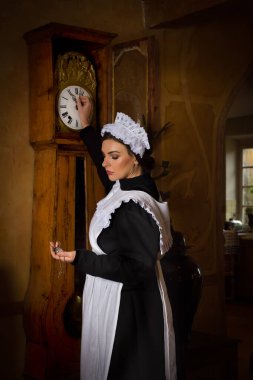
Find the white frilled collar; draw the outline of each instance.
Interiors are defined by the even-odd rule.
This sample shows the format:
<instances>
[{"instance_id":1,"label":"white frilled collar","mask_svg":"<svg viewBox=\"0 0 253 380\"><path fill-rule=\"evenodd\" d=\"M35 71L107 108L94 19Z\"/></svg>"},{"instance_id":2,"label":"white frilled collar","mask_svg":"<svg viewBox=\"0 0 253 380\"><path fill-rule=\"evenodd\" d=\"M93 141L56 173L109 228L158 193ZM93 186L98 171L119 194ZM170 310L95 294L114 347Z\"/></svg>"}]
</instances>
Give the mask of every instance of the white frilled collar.
<instances>
[{"instance_id":1,"label":"white frilled collar","mask_svg":"<svg viewBox=\"0 0 253 380\"><path fill-rule=\"evenodd\" d=\"M92 250L98 254L105 254L97 244L97 239L102 230L108 227L113 213L121 206L122 202L128 203L131 200L138 204L153 217L160 231L160 253L162 257L170 248L172 244L172 239L170 225L170 219L169 210L167 202L158 202L151 196L144 191L134 190L121 190L119 181L116 181L110 192L109 192L107 196L97 203L97 207L94 215L91 221L89 235Z\"/></svg>"}]
</instances>

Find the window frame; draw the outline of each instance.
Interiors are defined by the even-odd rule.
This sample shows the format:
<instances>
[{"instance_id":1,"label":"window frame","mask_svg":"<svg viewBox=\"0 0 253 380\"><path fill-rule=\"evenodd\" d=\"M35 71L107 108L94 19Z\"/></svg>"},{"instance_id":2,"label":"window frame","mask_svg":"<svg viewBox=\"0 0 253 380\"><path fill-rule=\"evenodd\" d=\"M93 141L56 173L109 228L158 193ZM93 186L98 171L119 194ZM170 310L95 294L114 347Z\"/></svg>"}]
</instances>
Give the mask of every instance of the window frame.
<instances>
[{"instance_id":1,"label":"window frame","mask_svg":"<svg viewBox=\"0 0 253 380\"><path fill-rule=\"evenodd\" d=\"M243 189L247 186L243 186L243 173L242 154L244 149L253 149L253 139L240 139L239 141L237 155L238 159L237 160L237 190L238 188L237 197L237 214L242 222L247 224L247 220L243 219L244 214L242 209L250 206L246 205L248 206L243 206L243 201L242 203L243 197ZM253 169L253 165L249 167L251 168L252 167ZM253 203L252 206L253 208Z\"/></svg>"}]
</instances>

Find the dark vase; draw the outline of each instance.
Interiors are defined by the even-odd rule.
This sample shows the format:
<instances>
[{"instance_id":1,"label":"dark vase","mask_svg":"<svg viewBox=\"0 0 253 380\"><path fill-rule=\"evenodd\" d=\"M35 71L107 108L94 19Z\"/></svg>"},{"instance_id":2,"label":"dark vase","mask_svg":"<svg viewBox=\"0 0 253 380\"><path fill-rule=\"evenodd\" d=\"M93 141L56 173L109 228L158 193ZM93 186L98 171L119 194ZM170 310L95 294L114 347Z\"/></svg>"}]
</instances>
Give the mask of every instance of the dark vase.
<instances>
[{"instance_id":1,"label":"dark vase","mask_svg":"<svg viewBox=\"0 0 253 380\"><path fill-rule=\"evenodd\" d=\"M173 316L176 345L178 380L182 380L185 379L185 367L184 362L185 350L185 346L190 336L193 320L201 297L202 287L202 277L200 269L196 263L187 253L187 247L183 235L179 232L173 230L173 246L169 253L161 260L161 263L168 294L170 300Z\"/></svg>"}]
</instances>

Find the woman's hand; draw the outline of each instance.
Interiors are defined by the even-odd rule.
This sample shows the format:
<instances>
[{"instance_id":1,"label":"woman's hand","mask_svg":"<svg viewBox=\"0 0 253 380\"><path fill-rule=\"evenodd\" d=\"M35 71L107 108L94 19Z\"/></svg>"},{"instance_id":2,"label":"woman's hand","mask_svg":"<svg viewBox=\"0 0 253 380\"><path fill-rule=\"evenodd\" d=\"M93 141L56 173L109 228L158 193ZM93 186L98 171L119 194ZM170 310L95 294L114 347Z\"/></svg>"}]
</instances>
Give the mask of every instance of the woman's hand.
<instances>
[{"instance_id":1,"label":"woman's hand","mask_svg":"<svg viewBox=\"0 0 253 380\"><path fill-rule=\"evenodd\" d=\"M92 102L89 97L85 96L80 96L76 98L78 112L79 112L80 121L83 128L85 128L90 125L90 124L92 117L93 107Z\"/></svg>"},{"instance_id":2,"label":"woman's hand","mask_svg":"<svg viewBox=\"0 0 253 380\"><path fill-rule=\"evenodd\" d=\"M74 260L76 255L76 251L64 251L61 247L60 249L60 244L57 240L56 242L50 242L50 250L51 254L54 259L59 260L65 262L72 263Z\"/></svg>"}]
</instances>

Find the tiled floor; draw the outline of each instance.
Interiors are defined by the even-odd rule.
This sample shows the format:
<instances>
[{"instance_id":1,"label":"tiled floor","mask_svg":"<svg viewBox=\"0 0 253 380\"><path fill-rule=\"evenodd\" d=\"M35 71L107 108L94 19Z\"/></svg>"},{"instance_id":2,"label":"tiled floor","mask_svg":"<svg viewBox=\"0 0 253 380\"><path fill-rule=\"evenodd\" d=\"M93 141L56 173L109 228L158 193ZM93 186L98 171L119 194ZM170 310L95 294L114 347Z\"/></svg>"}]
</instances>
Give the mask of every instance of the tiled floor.
<instances>
[{"instance_id":1,"label":"tiled floor","mask_svg":"<svg viewBox=\"0 0 253 380\"><path fill-rule=\"evenodd\" d=\"M227 331L228 337L240 339L238 354L239 361L238 366L239 373L238 380L253 380L253 303L249 304L245 303L240 303L230 302L226 304L226 309Z\"/></svg>"}]
</instances>

